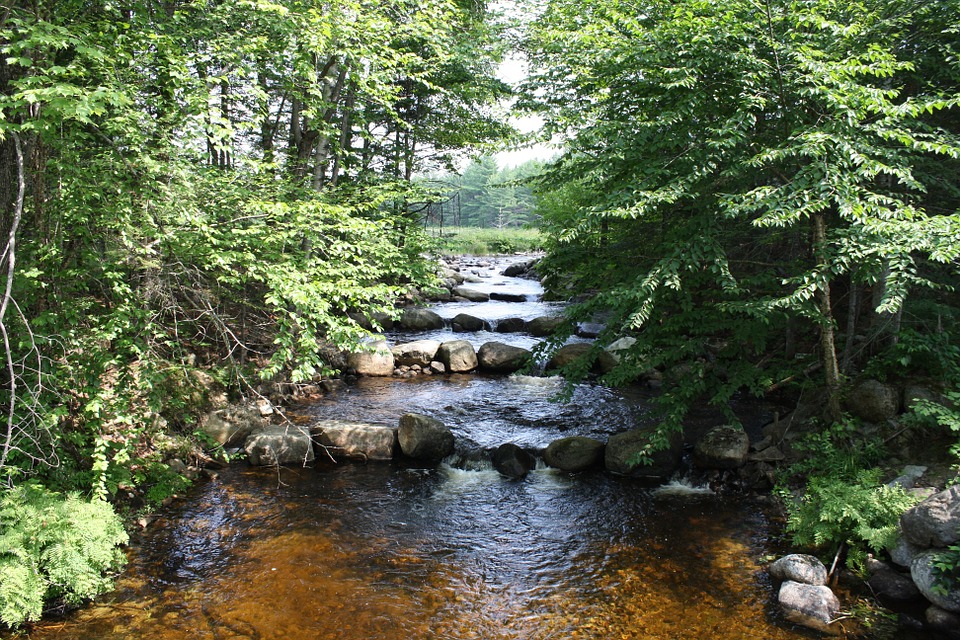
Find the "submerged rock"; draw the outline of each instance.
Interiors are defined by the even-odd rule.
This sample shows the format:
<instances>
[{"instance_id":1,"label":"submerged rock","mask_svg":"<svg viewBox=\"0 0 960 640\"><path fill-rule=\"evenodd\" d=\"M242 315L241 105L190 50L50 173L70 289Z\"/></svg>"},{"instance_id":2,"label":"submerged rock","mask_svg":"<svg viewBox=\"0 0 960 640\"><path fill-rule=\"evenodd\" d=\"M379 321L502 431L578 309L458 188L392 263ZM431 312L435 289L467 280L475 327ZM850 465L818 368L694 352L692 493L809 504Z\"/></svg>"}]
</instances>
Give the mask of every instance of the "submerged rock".
<instances>
[{"instance_id":1,"label":"submerged rock","mask_svg":"<svg viewBox=\"0 0 960 640\"><path fill-rule=\"evenodd\" d=\"M439 462L454 451L454 437L449 428L440 421L431 417L414 413L409 413L402 416L399 421L398 437L400 447L404 454L409 457L430 462Z\"/></svg>"},{"instance_id":2,"label":"submerged rock","mask_svg":"<svg viewBox=\"0 0 960 640\"><path fill-rule=\"evenodd\" d=\"M289 425L281 426L271 425L251 434L245 441L244 450L251 465L259 466L286 465L304 465L314 460L314 451L310 433L307 428Z\"/></svg>"},{"instance_id":3,"label":"submerged rock","mask_svg":"<svg viewBox=\"0 0 960 640\"><path fill-rule=\"evenodd\" d=\"M583 471L600 464L603 459L604 450L606 445L602 442L589 437L579 436L571 436L551 442L544 453L544 461L552 467L571 473Z\"/></svg>"}]
</instances>

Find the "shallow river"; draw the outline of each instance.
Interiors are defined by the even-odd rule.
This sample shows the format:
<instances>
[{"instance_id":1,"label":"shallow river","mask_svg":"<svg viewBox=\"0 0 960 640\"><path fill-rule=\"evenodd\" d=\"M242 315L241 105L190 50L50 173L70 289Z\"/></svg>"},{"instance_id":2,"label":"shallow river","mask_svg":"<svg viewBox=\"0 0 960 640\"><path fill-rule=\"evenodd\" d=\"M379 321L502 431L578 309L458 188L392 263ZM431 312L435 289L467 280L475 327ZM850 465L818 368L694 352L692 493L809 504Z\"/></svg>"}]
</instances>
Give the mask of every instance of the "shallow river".
<instances>
[{"instance_id":1,"label":"shallow river","mask_svg":"<svg viewBox=\"0 0 960 640\"><path fill-rule=\"evenodd\" d=\"M400 414L413 410L439 418L454 430L459 453L437 467L420 467L408 462L359 464L319 462L313 469L256 470L241 464L197 485L183 501L168 507L131 548L130 562L117 591L91 607L33 629L31 638L92 639L425 639L476 640L585 639L779 639L811 637L779 618L762 560L775 550L776 523L761 498L717 495L681 484L657 489L600 472L569 476L541 467L519 482L503 478L486 463L486 451L508 441L539 451L557 437L582 433L599 438L652 421L644 393L625 394L593 385L577 386L569 403L556 403L560 380L527 377L453 376L390 380L364 379L302 410L311 417L334 417L395 424ZM522 303L506 312L523 317Z\"/></svg>"}]
</instances>

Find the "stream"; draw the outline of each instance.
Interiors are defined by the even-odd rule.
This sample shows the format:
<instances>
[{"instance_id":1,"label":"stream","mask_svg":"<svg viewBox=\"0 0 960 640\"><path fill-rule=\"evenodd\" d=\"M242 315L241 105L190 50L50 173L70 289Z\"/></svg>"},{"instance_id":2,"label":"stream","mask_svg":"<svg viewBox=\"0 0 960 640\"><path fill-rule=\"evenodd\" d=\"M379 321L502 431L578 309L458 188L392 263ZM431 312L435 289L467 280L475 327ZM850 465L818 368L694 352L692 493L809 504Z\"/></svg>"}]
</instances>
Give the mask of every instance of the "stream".
<instances>
[{"instance_id":1,"label":"stream","mask_svg":"<svg viewBox=\"0 0 960 640\"><path fill-rule=\"evenodd\" d=\"M458 452L437 467L407 461L361 464L319 460L313 468L264 469L235 464L213 480L200 480L184 499L166 508L129 549L130 562L115 592L64 618L36 625L29 636L38 639L304 639L595 640L709 638L771 640L814 637L781 619L763 561L778 550L779 523L767 500L747 494L719 495L679 480L659 488L599 471L570 476L542 466L518 482L501 477L488 462L488 451L507 441L538 451L559 437L582 434L601 439L626 429L653 423L647 390L613 390L594 384L577 384L566 404L555 401L564 383L553 377L475 375L362 378L300 410L313 419L336 418L395 424L401 414L412 411L434 416L452 428ZM447 303L433 307L445 319L466 311L492 323L507 317L529 318L557 313L557 305L540 302L538 283L500 276L505 260L475 261L478 279L470 288L523 293L527 302ZM525 334L438 332L389 336L391 341L469 339L477 346L492 339L530 348L537 341Z\"/></svg>"}]
</instances>

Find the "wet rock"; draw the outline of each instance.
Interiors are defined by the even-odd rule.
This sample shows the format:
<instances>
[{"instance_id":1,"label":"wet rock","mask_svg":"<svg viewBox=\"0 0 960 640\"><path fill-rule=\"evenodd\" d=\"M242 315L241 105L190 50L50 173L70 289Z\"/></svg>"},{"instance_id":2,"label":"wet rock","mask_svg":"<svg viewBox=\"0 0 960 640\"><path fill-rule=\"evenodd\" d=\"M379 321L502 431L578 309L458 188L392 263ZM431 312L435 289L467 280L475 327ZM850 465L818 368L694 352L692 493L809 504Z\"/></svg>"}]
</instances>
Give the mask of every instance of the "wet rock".
<instances>
[{"instance_id":1,"label":"wet rock","mask_svg":"<svg viewBox=\"0 0 960 640\"><path fill-rule=\"evenodd\" d=\"M768 569L771 576L780 581L790 581L815 586L827 585L828 573L822 562L814 556L806 554L789 554L772 563Z\"/></svg>"},{"instance_id":2,"label":"wet rock","mask_svg":"<svg viewBox=\"0 0 960 640\"><path fill-rule=\"evenodd\" d=\"M942 609L955 613L960 613L960 585L955 584L943 594L937 587L936 575L934 569L934 562L943 549L925 551L916 556L911 564L910 571L912 580L926 599Z\"/></svg>"},{"instance_id":3,"label":"wet rock","mask_svg":"<svg viewBox=\"0 0 960 640\"><path fill-rule=\"evenodd\" d=\"M495 292L490 292L490 299L492 300L505 302L520 303L526 302L527 298L525 294L502 292Z\"/></svg>"},{"instance_id":4,"label":"wet rock","mask_svg":"<svg viewBox=\"0 0 960 640\"><path fill-rule=\"evenodd\" d=\"M605 448L604 463L607 470L617 474L663 480L668 479L679 466L682 455L682 436L677 433L669 434L667 448L653 453L649 457L649 461L644 461L641 457L648 449L653 433L652 429L636 429L610 437Z\"/></svg>"},{"instance_id":5,"label":"wet rock","mask_svg":"<svg viewBox=\"0 0 960 640\"><path fill-rule=\"evenodd\" d=\"M248 436L244 445L244 450L251 465L259 466L288 465L304 465L314 460L314 452L310 433L307 428L289 425L281 426L270 425L262 428Z\"/></svg>"},{"instance_id":6,"label":"wet rock","mask_svg":"<svg viewBox=\"0 0 960 640\"><path fill-rule=\"evenodd\" d=\"M583 471L600 464L603 459L605 444L592 438L581 436L572 436L553 441L544 452L544 460L550 466L571 473Z\"/></svg>"},{"instance_id":7,"label":"wet rock","mask_svg":"<svg viewBox=\"0 0 960 640\"><path fill-rule=\"evenodd\" d=\"M441 343L433 340L421 340L395 346L392 350L396 366L428 366L434 359Z\"/></svg>"},{"instance_id":8,"label":"wet rock","mask_svg":"<svg viewBox=\"0 0 960 640\"><path fill-rule=\"evenodd\" d=\"M453 373L463 373L471 371L477 368L478 364L477 355L471 343L464 340L442 342L437 354L437 360L442 363L445 367L446 372Z\"/></svg>"},{"instance_id":9,"label":"wet rock","mask_svg":"<svg viewBox=\"0 0 960 640\"><path fill-rule=\"evenodd\" d=\"M914 601L922 598L922 594L909 576L902 574L886 563L871 558L867 560L866 567L869 574L867 582L874 594L884 600L902 603Z\"/></svg>"},{"instance_id":10,"label":"wet rock","mask_svg":"<svg viewBox=\"0 0 960 640\"><path fill-rule=\"evenodd\" d=\"M531 358L531 352L526 349L498 342L488 342L481 346L477 354L479 368L483 371L498 373L513 373L521 369L529 363Z\"/></svg>"},{"instance_id":11,"label":"wet rock","mask_svg":"<svg viewBox=\"0 0 960 640\"><path fill-rule=\"evenodd\" d=\"M749 452L749 438L743 428L738 425L723 425L714 428L709 431L701 438L696 443L693 456L694 462L698 467L705 469L731 469L739 467L746 463Z\"/></svg>"},{"instance_id":12,"label":"wet rock","mask_svg":"<svg viewBox=\"0 0 960 640\"><path fill-rule=\"evenodd\" d=\"M503 475L513 479L520 479L526 476L529 472L535 468L536 462L534 456L517 445L510 443L506 443L499 446L493 453L491 457L494 468Z\"/></svg>"},{"instance_id":13,"label":"wet rock","mask_svg":"<svg viewBox=\"0 0 960 640\"><path fill-rule=\"evenodd\" d=\"M339 420L323 420L310 425L320 456L328 455L336 459L348 459L366 461L386 461L394 458L397 445L397 430L389 426Z\"/></svg>"},{"instance_id":14,"label":"wet rock","mask_svg":"<svg viewBox=\"0 0 960 640\"><path fill-rule=\"evenodd\" d=\"M464 286L459 286L454 288L452 292L456 296L463 298L471 302L485 302L490 300L490 295Z\"/></svg>"},{"instance_id":15,"label":"wet rock","mask_svg":"<svg viewBox=\"0 0 960 640\"><path fill-rule=\"evenodd\" d=\"M566 324L566 319L562 317L546 316L531 319L526 325L526 330L532 335L536 337L544 337L552 335L558 330Z\"/></svg>"},{"instance_id":16,"label":"wet rock","mask_svg":"<svg viewBox=\"0 0 960 640\"><path fill-rule=\"evenodd\" d=\"M845 401L846 407L856 416L869 422L882 423L896 416L899 410L900 394L896 387L875 380L869 379L861 382L851 389Z\"/></svg>"},{"instance_id":17,"label":"wet rock","mask_svg":"<svg viewBox=\"0 0 960 640\"><path fill-rule=\"evenodd\" d=\"M521 318L508 318L499 321L494 330L499 333L515 333L524 331L526 327L526 321Z\"/></svg>"},{"instance_id":18,"label":"wet rock","mask_svg":"<svg viewBox=\"0 0 960 640\"><path fill-rule=\"evenodd\" d=\"M925 612L925 619L927 628L939 634L941 638L946 638L950 640L955 640L960 639L960 616L956 613L948 611L934 605L928 608Z\"/></svg>"},{"instance_id":19,"label":"wet rock","mask_svg":"<svg viewBox=\"0 0 960 640\"><path fill-rule=\"evenodd\" d=\"M960 540L960 485L955 485L930 497L907 511L901 516L900 523L903 537L912 544L920 548L949 546Z\"/></svg>"},{"instance_id":20,"label":"wet rock","mask_svg":"<svg viewBox=\"0 0 960 640\"><path fill-rule=\"evenodd\" d=\"M447 371L446 366L442 362L436 361L432 361L429 366L429 372L434 375L444 375Z\"/></svg>"},{"instance_id":21,"label":"wet rock","mask_svg":"<svg viewBox=\"0 0 960 640\"><path fill-rule=\"evenodd\" d=\"M786 618L792 622L830 634L839 633L839 629L830 623L837 618L840 608L839 601L833 592L826 586L817 586L787 580L782 584L778 596L779 602Z\"/></svg>"},{"instance_id":22,"label":"wet rock","mask_svg":"<svg viewBox=\"0 0 960 640\"><path fill-rule=\"evenodd\" d=\"M354 369L358 375L378 377L393 375L395 364L393 354L385 340L377 340L367 345L368 350L349 354L348 363L349 368Z\"/></svg>"},{"instance_id":23,"label":"wet rock","mask_svg":"<svg viewBox=\"0 0 960 640\"><path fill-rule=\"evenodd\" d=\"M465 313L460 313L453 318L451 323L453 332L476 332L484 330L487 326L487 323L481 319Z\"/></svg>"},{"instance_id":24,"label":"wet rock","mask_svg":"<svg viewBox=\"0 0 960 640\"><path fill-rule=\"evenodd\" d=\"M419 308L406 308L402 314L399 323L400 328L407 331L424 331L440 329L444 328L444 322L443 318L431 310Z\"/></svg>"},{"instance_id":25,"label":"wet rock","mask_svg":"<svg viewBox=\"0 0 960 640\"><path fill-rule=\"evenodd\" d=\"M238 406L230 406L225 409L212 412L200 419L200 428L205 434L226 448L242 446L250 434L265 427L269 424L256 412L246 407Z\"/></svg>"},{"instance_id":26,"label":"wet rock","mask_svg":"<svg viewBox=\"0 0 960 640\"><path fill-rule=\"evenodd\" d=\"M399 421L398 437L400 447L404 454L409 457L430 462L439 462L454 451L454 436L447 426L440 421L431 417L414 413L409 413L402 416Z\"/></svg>"}]
</instances>

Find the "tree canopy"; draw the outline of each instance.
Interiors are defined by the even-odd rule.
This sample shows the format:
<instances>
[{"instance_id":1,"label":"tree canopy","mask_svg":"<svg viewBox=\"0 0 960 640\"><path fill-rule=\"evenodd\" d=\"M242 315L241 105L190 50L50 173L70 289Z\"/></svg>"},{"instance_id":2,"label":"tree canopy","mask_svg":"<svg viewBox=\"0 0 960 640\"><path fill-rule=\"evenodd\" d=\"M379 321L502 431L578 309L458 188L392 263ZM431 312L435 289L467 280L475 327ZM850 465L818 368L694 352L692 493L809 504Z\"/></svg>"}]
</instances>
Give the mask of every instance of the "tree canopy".
<instances>
[{"instance_id":1,"label":"tree canopy","mask_svg":"<svg viewBox=\"0 0 960 640\"><path fill-rule=\"evenodd\" d=\"M960 67L956 53L958 2L927 3L915 0L772 0L588 1L552 0L539 17L526 45L533 72L522 104L545 119L546 133L564 139L567 149L544 184L543 220L552 237L548 271L577 292L591 294L580 315L610 310L609 335L634 334L641 340L610 379L624 380L653 365L680 372L664 394L677 420L693 399L705 395L721 407L737 389L768 390L792 367L799 348L816 349L828 389L831 413L838 418L841 368L847 360L894 334L906 300L921 286L949 292L956 283L960 243L957 192ZM839 336L837 303L847 302L845 333ZM866 342L855 343L871 323ZM916 322L936 323L936 313Z\"/></svg>"}]
</instances>

